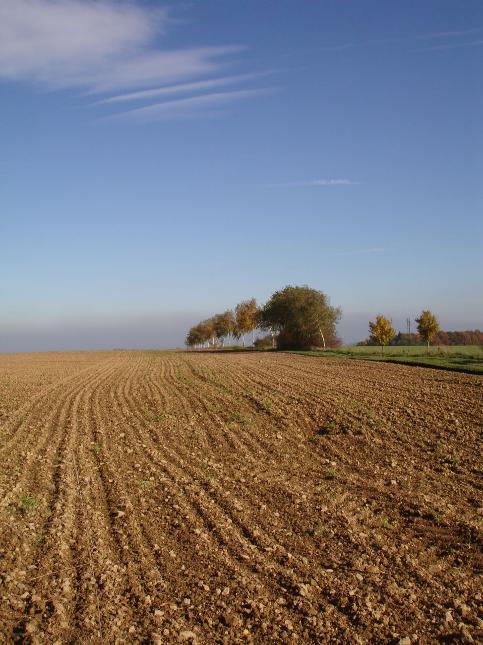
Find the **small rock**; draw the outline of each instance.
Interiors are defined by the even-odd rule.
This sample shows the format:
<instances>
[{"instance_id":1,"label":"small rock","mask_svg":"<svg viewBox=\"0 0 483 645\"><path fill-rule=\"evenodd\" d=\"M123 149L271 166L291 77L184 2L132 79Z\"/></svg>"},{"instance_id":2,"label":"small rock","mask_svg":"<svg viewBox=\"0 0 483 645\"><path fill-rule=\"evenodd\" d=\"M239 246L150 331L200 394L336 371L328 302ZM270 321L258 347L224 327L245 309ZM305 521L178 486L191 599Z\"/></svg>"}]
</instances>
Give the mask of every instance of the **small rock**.
<instances>
[{"instance_id":1,"label":"small rock","mask_svg":"<svg viewBox=\"0 0 483 645\"><path fill-rule=\"evenodd\" d=\"M196 635L193 631L185 630L181 632L180 631L179 637L181 641L190 641L194 643L198 642L197 641L197 637Z\"/></svg>"},{"instance_id":2,"label":"small rock","mask_svg":"<svg viewBox=\"0 0 483 645\"><path fill-rule=\"evenodd\" d=\"M403 637L398 641L398 645L411 645L411 641L412 642L410 637Z\"/></svg>"},{"instance_id":3,"label":"small rock","mask_svg":"<svg viewBox=\"0 0 483 645\"><path fill-rule=\"evenodd\" d=\"M469 643L473 643L474 641L473 637L471 635L467 629L464 625L461 629L461 634L463 641L464 642Z\"/></svg>"},{"instance_id":4,"label":"small rock","mask_svg":"<svg viewBox=\"0 0 483 645\"><path fill-rule=\"evenodd\" d=\"M299 595L304 597L308 597L312 594L311 593L310 585L304 584L300 584L299 587Z\"/></svg>"},{"instance_id":5,"label":"small rock","mask_svg":"<svg viewBox=\"0 0 483 645\"><path fill-rule=\"evenodd\" d=\"M471 611L470 607L465 604L461 604L459 608L459 611L460 613L463 617L468 615Z\"/></svg>"}]
</instances>

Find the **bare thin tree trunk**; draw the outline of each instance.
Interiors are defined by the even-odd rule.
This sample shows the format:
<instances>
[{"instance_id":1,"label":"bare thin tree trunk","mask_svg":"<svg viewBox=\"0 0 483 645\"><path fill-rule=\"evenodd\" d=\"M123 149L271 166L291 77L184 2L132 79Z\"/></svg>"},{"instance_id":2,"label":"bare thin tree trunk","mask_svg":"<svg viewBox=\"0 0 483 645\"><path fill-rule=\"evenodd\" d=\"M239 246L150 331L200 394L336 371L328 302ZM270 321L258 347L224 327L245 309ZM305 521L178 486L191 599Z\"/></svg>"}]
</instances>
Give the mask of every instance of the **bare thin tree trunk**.
<instances>
[{"instance_id":1,"label":"bare thin tree trunk","mask_svg":"<svg viewBox=\"0 0 483 645\"><path fill-rule=\"evenodd\" d=\"M323 344L323 348L325 351L326 347L325 338L321 328L319 326L319 331L322 338Z\"/></svg>"}]
</instances>

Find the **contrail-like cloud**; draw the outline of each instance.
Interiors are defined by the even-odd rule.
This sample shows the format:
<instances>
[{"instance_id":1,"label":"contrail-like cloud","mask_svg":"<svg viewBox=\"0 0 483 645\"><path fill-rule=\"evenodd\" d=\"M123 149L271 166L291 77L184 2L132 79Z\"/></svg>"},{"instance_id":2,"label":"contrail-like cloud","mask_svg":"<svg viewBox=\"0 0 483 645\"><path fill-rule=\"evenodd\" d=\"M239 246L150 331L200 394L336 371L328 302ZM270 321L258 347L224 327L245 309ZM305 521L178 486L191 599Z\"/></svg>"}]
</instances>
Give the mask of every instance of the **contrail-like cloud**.
<instances>
[{"instance_id":1,"label":"contrail-like cloud","mask_svg":"<svg viewBox=\"0 0 483 645\"><path fill-rule=\"evenodd\" d=\"M350 186L359 185L361 182L351 180L349 179L344 178L340 179L321 179L307 180L295 181L283 182L278 184L274 184L271 186L286 187L323 187L346 186Z\"/></svg>"}]
</instances>

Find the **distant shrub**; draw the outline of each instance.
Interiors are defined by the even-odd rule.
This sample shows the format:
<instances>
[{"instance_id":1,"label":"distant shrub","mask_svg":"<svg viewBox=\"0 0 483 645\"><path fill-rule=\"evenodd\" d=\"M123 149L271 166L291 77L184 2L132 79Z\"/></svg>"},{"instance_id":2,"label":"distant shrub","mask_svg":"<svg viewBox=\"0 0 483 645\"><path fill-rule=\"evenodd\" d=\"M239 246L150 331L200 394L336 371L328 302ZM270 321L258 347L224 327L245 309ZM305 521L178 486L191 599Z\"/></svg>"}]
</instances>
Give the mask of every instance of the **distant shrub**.
<instances>
[{"instance_id":1,"label":"distant shrub","mask_svg":"<svg viewBox=\"0 0 483 645\"><path fill-rule=\"evenodd\" d=\"M433 340L433 344L439 346L464 345L479 345L483 344L483 332L478 330L455 331L445 331L441 330L436 333ZM425 344L420 335L416 333L406 333L400 332L390 341L389 345L394 346L421 346ZM369 338L357 343L357 346L372 346L377 344Z\"/></svg>"},{"instance_id":2,"label":"distant shrub","mask_svg":"<svg viewBox=\"0 0 483 645\"><path fill-rule=\"evenodd\" d=\"M254 342L254 346L259 349L263 349L270 348L273 346L272 340L272 336L268 334L269 335L261 336L263 337L258 337Z\"/></svg>"}]
</instances>

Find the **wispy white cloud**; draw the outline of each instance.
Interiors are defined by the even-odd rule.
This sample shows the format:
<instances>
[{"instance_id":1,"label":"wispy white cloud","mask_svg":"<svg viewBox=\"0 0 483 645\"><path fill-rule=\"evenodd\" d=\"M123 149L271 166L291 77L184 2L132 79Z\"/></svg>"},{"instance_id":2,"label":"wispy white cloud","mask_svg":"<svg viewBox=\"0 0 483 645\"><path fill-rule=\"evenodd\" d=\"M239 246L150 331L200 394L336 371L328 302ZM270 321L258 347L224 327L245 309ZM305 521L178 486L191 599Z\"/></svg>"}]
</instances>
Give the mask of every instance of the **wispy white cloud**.
<instances>
[{"instance_id":1,"label":"wispy white cloud","mask_svg":"<svg viewBox=\"0 0 483 645\"><path fill-rule=\"evenodd\" d=\"M74 88L86 95L100 94L109 95L95 104L116 105L131 101L147 102L155 98L180 94L192 95L177 101L161 102L127 111L111 118L139 119L172 117L176 113L193 114L196 109L203 111L227 102L268 93L270 88L239 89L232 92L204 93L209 90L231 84L244 84L267 75L270 71L232 75L221 75L233 55L245 51L245 47L235 44L174 49L161 49L160 41L174 19L166 8L154 8L128 0L0 0L0 80L30 82L51 89Z\"/></svg>"},{"instance_id":2,"label":"wispy white cloud","mask_svg":"<svg viewBox=\"0 0 483 645\"><path fill-rule=\"evenodd\" d=\"M52 88L79 87L96 92L125 89L152 83L168 82L218 71L221 58L243 49L238 46L199 47L180 50L160 50L155 40L165 32L170 23L170 17L166 9L152 9L122 0L0 0L0 79L33 81Z\"/></svg>"},{"instance_id":3,"label":"wispy white cloud","mask_svg":"<svg viewBox=\"0 0 483 645\"><path fill-rule=\"evenodd\" d=\"M346 186L359 185L361 182L354 181L349 179L341 179L322 179L308 180L285 182L277 184L271 186L286 187L321 187L342 186Z\"/></svg>"},{"instance_id":4,"label":"wispy white cloud","mask_svg":"<svg viewBox=\"0 0 483 645\"><path fill-rule=\"evenodd\" d=\"M441 39L449 39L460 38L483 32L483 27L480 28L473 28L465 30L453 30L437 32L433 32L411 36L368 40L323 46L320 51L334 52L373 45L403 43L407 43L421 41L429 41ZM473 43L452 43L419 49L415 51L424 51L427 49L441 49L449 47L459 47L470 46L474 44L480 44L481 41L476 41Z\"/></svg>"},{"instance_id":5,"label":"wispy white cloud","mask_svg":"<svg viewBox=\"0 0 483 645\"><path fill-rule=\"evenodd\" d=\"M145 90L116 95L97 101L95 105L144 100L157 97L201 91L214 88L261 78L273 73L270 70L265 72L242 74L224 77L215 78L187 83L183 83Z\"/></svg>"},{"instance_id":6,"label":"wispy white cloud","mask_svg":"<svg viewBox=\"0 0 483 645\"><path fill-rule=\"evenodd\" d=\"M444 44L415 49L412 51L418 52L449 49L470 47L481 46L483 45L483 40L476 40L476 41L453 43Z\"/></svg>"},{"instance_id":7,"label":"wispy white cloud","mask_svg":"<svg viewBox=\"0 0 483 645\"><path fill-rule=\"evenodd\" d=\"M278 87L263 87L265 88L247 89L207 94L180 99L162 102L129 110L102 118L102 120L107 120L112 121L117 120L145 120L168 119L187 116L199 111L200 109L211 108L239 100L264 95L278 91Z\"/></svg>"}]
</instances>

